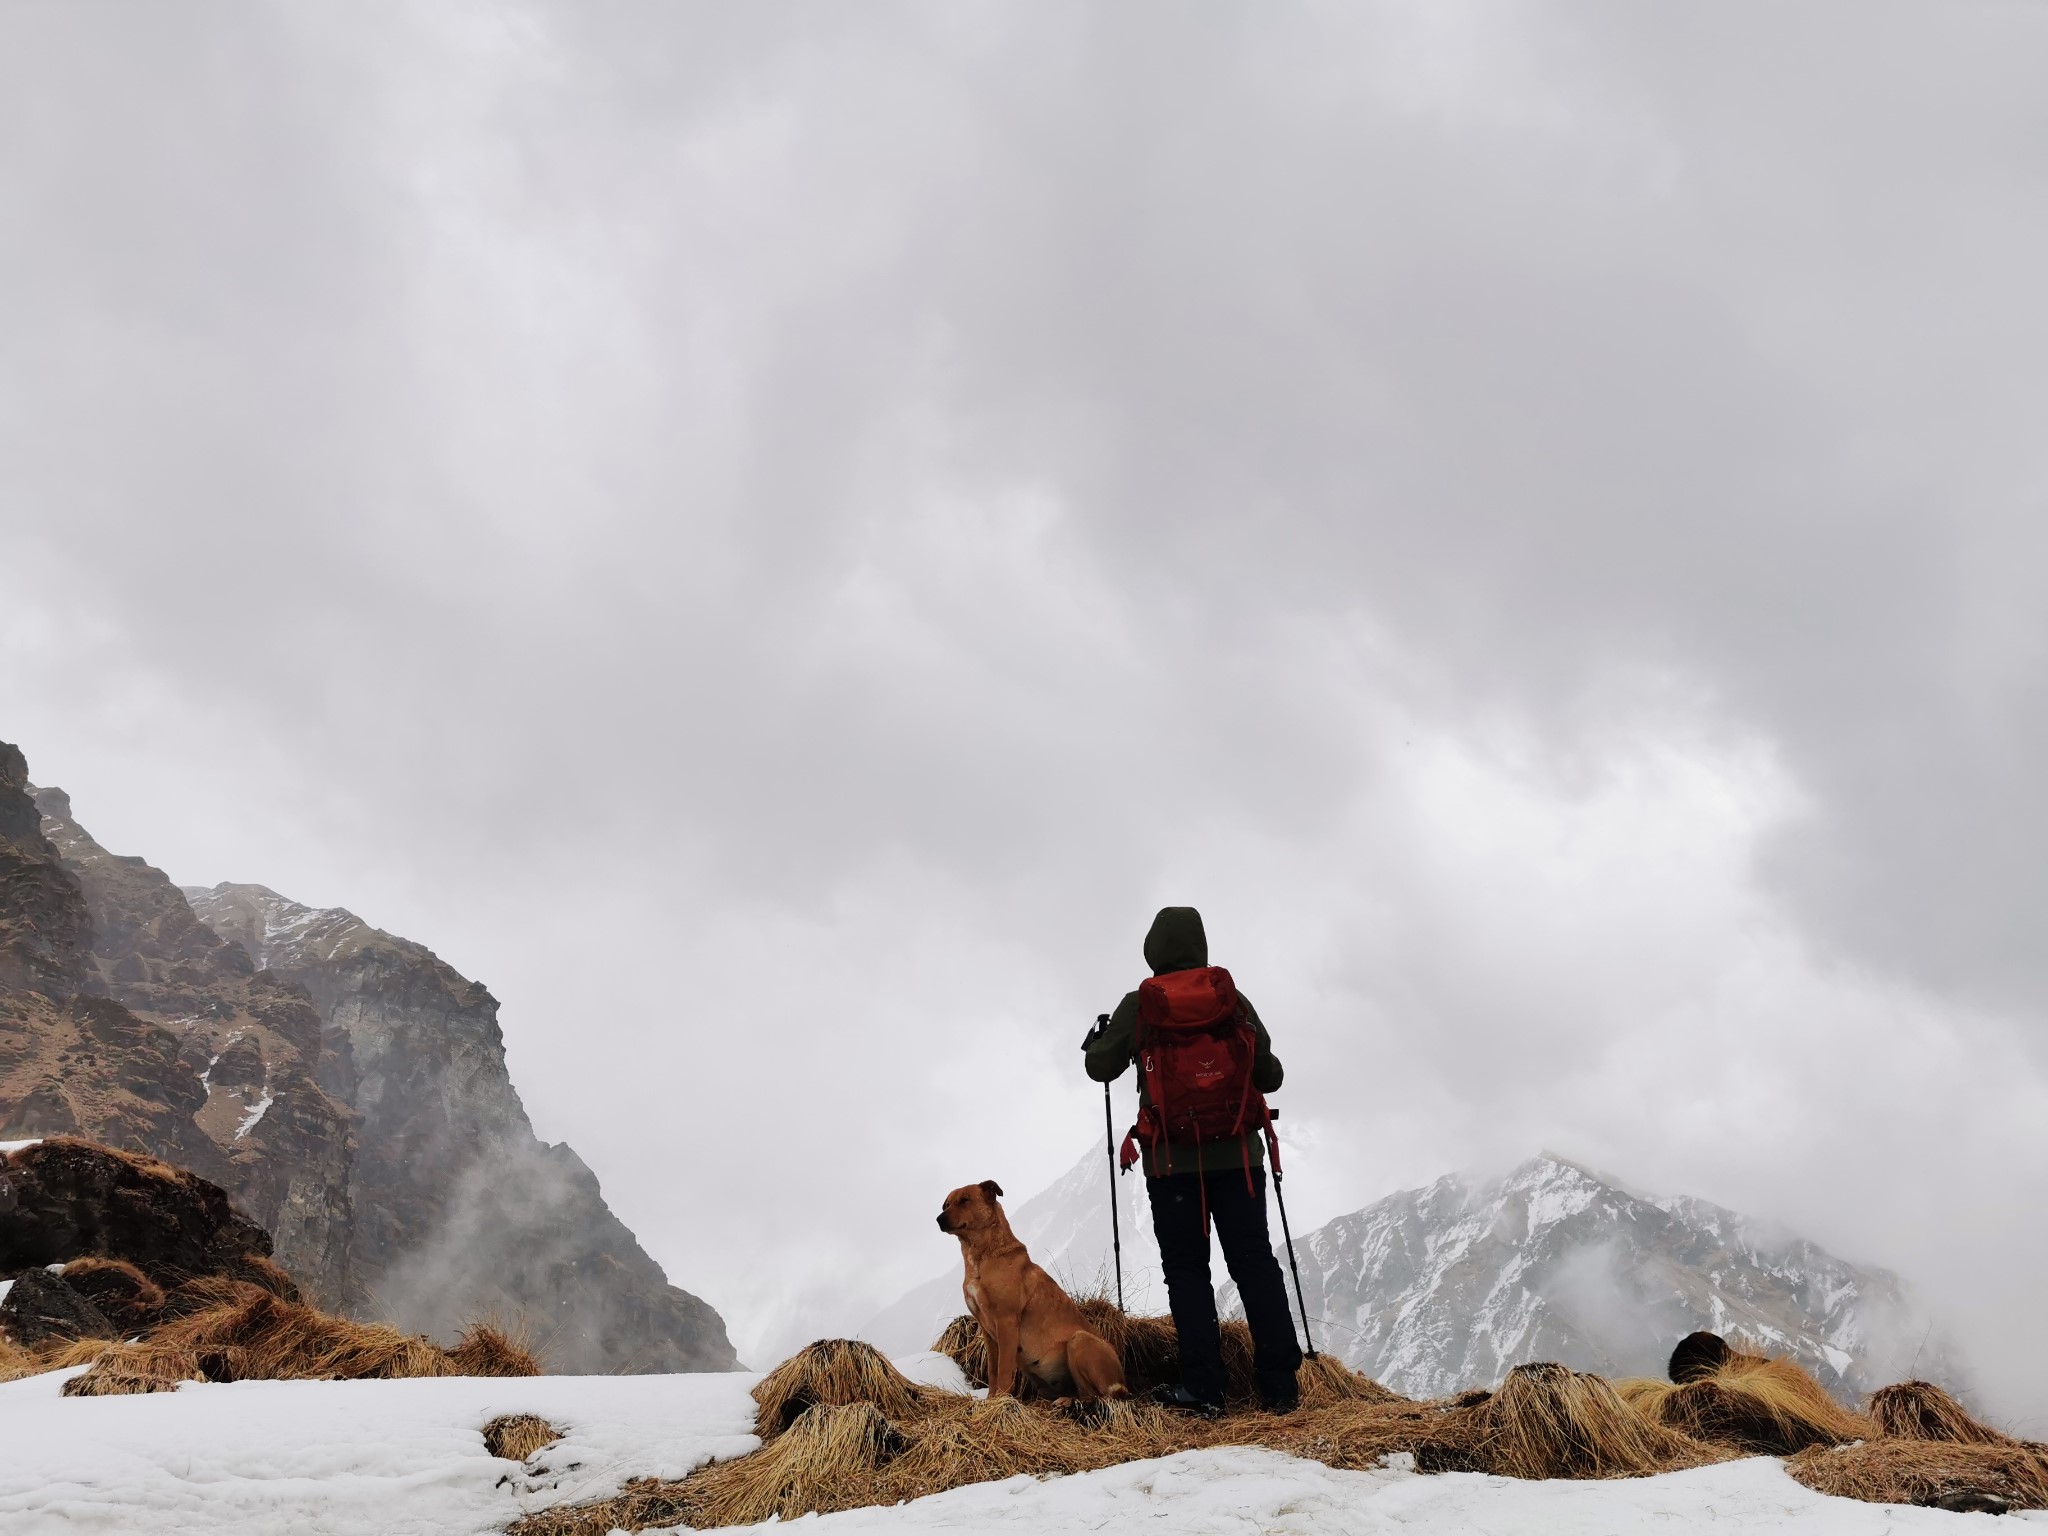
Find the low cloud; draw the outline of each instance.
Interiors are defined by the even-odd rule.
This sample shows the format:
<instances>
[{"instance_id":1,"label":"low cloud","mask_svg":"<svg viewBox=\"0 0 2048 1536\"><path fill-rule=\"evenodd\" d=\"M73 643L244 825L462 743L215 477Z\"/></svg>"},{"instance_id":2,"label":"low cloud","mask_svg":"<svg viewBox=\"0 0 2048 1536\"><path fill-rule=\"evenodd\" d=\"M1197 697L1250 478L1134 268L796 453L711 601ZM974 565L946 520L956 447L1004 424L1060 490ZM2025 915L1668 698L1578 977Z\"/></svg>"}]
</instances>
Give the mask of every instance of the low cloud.
<instances>
[{"instance_id":1,"label":"low cloud","mask_svg":"<svg viewBox=\"0 0 2048 1536\"><path fill-rule=\"evenodd\" d=\"M2038 871L2048 859L2048 555L2038 411L2048 360L2037 14L1811 4L1754 16L1313 4L1193 17L1167 8L553 6L269 12L161 27L48 8L0 23L0 186L17 221L0 268L9 408L0 424L4 730L103 836L193 883L249 878L421 939L501 996L516 1080L547 1136L573 1141L670 1274L735 1318L835 1282L878 1303L928 1272L931 1196L968 1174L1027 1190L1059 1173L1095 1113L1074 1042L1132 981L1151 908L1191 900L1276 1031L1306 1215L1553 1144L1649 1185L1759 1211L1927 1280L2005 1373L2006 1410L2036 1414L2047 1343L2023 1294L2048 1170L2024 1137L2045 1090Z\"/></svg>"}]
</instances>

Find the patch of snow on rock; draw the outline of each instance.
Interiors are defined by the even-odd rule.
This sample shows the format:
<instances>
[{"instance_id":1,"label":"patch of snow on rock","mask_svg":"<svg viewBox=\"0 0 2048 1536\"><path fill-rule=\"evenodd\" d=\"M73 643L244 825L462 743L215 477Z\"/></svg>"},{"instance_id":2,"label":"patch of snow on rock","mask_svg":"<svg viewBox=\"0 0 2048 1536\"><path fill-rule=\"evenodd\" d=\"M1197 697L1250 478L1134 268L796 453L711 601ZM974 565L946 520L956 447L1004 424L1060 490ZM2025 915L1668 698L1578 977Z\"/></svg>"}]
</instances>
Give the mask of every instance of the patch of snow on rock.
<instances>
[{"instance_id":1,"label":"patch of snow on rock","mask_svg":"<svg viewBox=\"0 0 2048 1536\"><path fill-rule=\"evenodd\" d=\"M261 1120L274 1101L274 1095L266 1093L264 1097L249 1107L234 1134L234 1139L238 1141L243 1139Z\"/></svg>"}]
</instances>

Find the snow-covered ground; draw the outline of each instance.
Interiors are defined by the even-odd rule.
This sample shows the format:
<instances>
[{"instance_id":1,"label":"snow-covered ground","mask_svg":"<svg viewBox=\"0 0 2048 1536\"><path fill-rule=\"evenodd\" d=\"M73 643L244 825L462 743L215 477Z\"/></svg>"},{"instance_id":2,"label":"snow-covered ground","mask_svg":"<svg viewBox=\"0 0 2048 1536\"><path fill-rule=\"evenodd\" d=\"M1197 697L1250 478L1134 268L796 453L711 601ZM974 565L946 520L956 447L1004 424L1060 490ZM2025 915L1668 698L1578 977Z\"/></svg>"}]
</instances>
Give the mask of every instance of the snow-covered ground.
<instances>
[{"instance_id":1,"label":"snow-covered ground","mask_svg":"<svg viewBox=\"0 0 2048 1536\"><path fill-rule=\"evenodd\" d=\"M631 1476L678 1477L705 1460L751 1449L752 1375L461 1379L381 1382L188 1384L167 1395L62 1399L59 1374L0 1385L0 1531L9 1536L91 1532L163 1536L461 1536L500 1531L524 1512L613 1493ZM1968 1530L1986 1517L1858 1504L1809 1493L1763 1458L1639 1481L1529 1483L1467 1475L1421 1476L1402 1469L1343 1473L1266 1450L1201 1451L1042 1483L1026 1478L967 1488L902 1506L822 1516L816 1527L967 1532L1002 1527L1039 1536L1131 1528L1189 1533L1446 1536L1456 1533L1651 1533L1666 1536L1796 1530L1821 1536ZM540 1413L568 1435L526 1468L487 1454L479 1431L490 1418L504 1412ZM958 1383L949 1361L910 1363L915 1374L941 1384Z\"/></svg>"},{"instance_id":2,"label":"snow-covered ground","mask_svg":"<svg viewBox=\"0 0 2048 1536\"><path fill-rule=\"evenodd\" d=\"M531 1509L612 1494L631 1476L679 1477L708 1459L743 1454L755 1446L748 1375L418 1379L400 1381L187 1383L171 1394L62 1398L60 1372L0 1385L0 1531L9 1536L86 1532L223 1536L457 1536L498 1531ZM540 1475L486 1453L480 1430L503 1413L537 1413L565 1432L567 1438L535 1459Z\"/></svg>"},{"instance_id":3,"label":"snow-covered ground","mask_svg":"<svg viewBox=\"0 0 2048 1536\"><path fill-rule=\"evenodd\" d=\"M971 1532L1002 1528L1037 1536L1140 1530L1168 1531L1181 1536L1494 1536L1684 1536L1797 1531L1806 1536L1868 1536L1918 1530L1964 1536L1989 1516L1865 1504L1817 1495L1790 1479L1776 1460L1759 1458L1651 1478L1595 1482L1529 1482L1467 1474L1425 1475L1406 1470L1349 1473L1257 1447L1192 1452L1041 1483L1024 1478L960 1489L895 1508L854 1510L818 1518L819 1536L858 1530Z\"/></svg>"}]
</instances>

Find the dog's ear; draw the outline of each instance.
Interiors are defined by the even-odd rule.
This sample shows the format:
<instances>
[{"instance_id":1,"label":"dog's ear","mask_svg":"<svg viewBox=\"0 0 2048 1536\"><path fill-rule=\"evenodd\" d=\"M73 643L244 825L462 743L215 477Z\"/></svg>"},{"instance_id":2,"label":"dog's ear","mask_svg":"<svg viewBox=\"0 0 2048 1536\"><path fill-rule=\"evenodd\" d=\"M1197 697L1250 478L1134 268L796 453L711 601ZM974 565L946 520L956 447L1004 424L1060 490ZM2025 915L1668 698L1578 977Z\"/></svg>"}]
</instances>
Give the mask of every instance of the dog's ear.
<instances>
[{"instance_id":1,"label":"dog's ear","mask_svg":"<svg viewBox=\"0 0 2048 1536\"><path fill-rule=\"evenodd\" d=\"M992 1179L982 1181L979 1186L984 1193L992 1197L999 1197L1003 1196L1003 1191L998 1183Z\"/></svg>"}]
</instances>

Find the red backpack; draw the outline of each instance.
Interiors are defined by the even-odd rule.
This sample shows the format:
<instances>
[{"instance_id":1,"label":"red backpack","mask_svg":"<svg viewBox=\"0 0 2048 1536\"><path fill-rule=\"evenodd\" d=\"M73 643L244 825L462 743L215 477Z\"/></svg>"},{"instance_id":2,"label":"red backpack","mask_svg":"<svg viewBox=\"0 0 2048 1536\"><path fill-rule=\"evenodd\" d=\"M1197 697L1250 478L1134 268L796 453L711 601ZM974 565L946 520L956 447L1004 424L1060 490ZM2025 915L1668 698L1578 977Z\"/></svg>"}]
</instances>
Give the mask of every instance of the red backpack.
<instances>
[{"instance_id":1,"label":"red backpack","mask_svg":"<svg viewBox=\"0 0 2048 1536\"><path fill-rule=\"evenodd\" d=\"M1140 1140L1171 1169L1173 1148L1238 1137L1269 1127L1271 1112L1251 1082L1257 1035L1227 969L1206 967L1153 976L1139 985L1136 1054L1146 1102L1121 1150L1120 1163L1127 1169L1137 1161Z\"/></svg>"}]
</instances>

